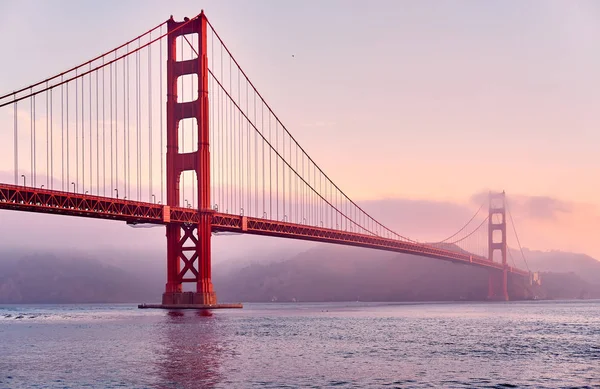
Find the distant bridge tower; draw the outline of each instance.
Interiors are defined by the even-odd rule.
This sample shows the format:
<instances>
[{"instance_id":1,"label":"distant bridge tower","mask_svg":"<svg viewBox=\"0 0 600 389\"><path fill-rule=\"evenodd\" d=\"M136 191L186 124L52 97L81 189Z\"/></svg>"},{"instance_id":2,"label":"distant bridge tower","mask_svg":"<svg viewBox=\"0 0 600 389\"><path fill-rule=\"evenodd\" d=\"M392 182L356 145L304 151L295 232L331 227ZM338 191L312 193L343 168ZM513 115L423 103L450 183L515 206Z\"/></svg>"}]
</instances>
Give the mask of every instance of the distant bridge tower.
<instances>
[{"instance_id":1,"label":"distant bridge tower","mask_svg":"<svg viewBox=\"0 0 600 389\"><path fill-rule=\"evenodd\" d=\"M506 212L505 203L505 191L498 193L489 193L489 207L488 236L489 260L493 261L495 252L500 250L501 256L501 261L503 268L501 271L495 270L489 270L488 299L493 300L502 300L509 301L507 279L508 274L507 255Z\"/></svg>"},{"instance_id":2,"label":"distant bridge tower","mask_svg":"<svg viewBox=\"0 0 600 389\"><path fill-rule=\"evenodd\" d=\"M168 20L167 93L167 159L166 163L167 183L167 206L172 207L180 207L180 177L182 172L195 171L197 180L199 220L198 224L182 225L171 223L166 226L167 246L167 278L166 289L162 300L163 304L216 304L216 298L211 279L211 219L209 133L209 117L207 39L207 20L203 12L199 17L187 23L174 21L172 17ZM179 136L178 132L180 121L189 118L197 120L198 142L196 151L185 153L179 151ZM189 34L198 34L198 57L189 60L177 61L177 37ZM178 78L187 75L197 75L198 83L198 99L187 102L177 102L178 92L177 84ZM196 283L196 292L183 292L182 287L183 282Z\"/></svg>"}]
</instances>

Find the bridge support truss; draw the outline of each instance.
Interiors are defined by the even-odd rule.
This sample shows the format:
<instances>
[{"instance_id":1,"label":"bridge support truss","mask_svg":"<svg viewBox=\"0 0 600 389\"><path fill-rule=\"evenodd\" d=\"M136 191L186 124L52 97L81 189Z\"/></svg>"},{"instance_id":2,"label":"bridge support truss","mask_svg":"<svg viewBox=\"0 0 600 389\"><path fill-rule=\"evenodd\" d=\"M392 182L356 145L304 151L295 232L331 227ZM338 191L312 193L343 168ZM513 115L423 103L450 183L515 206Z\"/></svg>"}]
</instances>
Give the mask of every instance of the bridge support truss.
<instances>
[{"instance_id":1,"label":"bridge support truss","mask_svg":"<svg viewBox=\"0 0 600 389\"><path fill-rule=\"evenodd\" d=\"M507 212L512 226L513 220L506 207L504 193L490 193L488 252L455 248L485 225L485 220L470 232L465 229L483 209L483 205L466 225L446 240L432 244L419 243L395 233L369 215L340 189L309 156L275 114L254 86L203 13L192 19L176 22L172 18L166 22L168 34L163 34L163 23L120 46L76 67L11 93L0 95L0 117L14 117L13 153L15 182L11 185L0 182L0 209L125 221L132 224L149 223L166 226L167 254L167 281L161 304L143 307L174 308L223 308L242 307L238 304L218 304L211 278L211 232L230 232L332 243L411 254L482 267L489 271L488 298L508 301L508 288L515 299L527 289L530 273L507 265ZM161 126L153 125L153 114L164 109L163 72L165 37L167 42L166 169L162 169L164 149L163 114L159 115ZM160 99L152 98L153 63L152 46L159 46ZM156 203L152 152L158 145L156 139L160 139L160 201ZM181 150L185 135L198 140L193 151ZM194 134L179 134L185 120L195 121ZM182 207L190 185L194 192L191 205ZM186 186L182 175L195 172L193 184ZM185 101L185 83L192 86L191 101ZM30 163L19 161L19 149L25 149L25 157L31 157ZM209 144L220 158L211 160ZM132 177L136 177L135 194L131 195ZM221 205L221 212L211 209L212 203ZM69 124L74 122L76 130L69 135ZM148 67L141 64L140 58L148 58ZM35 183L45 175L45 185ZM211 200L211 167L214 173ZM211 68L208 62L208 48L211 53ZM209 105L215 110L209 119ZM46 148L36 153L36 145ZM132 156L137 158L135 166L131 164ZM135 67L130 66L130 59L135 59ZM139 95L148 95L147 103ZM129 98L133 89L136 98Z\"/></svg>"},{"instance_id":2,"label":"bridge support truss","mask_svg":"<svg viewBox=\"0 0 600 389\"><path fill-rule=\"evenodd\" d=\"M506 229L506 219L505 192L499 193L489 193L488 241L489 253L489 260L493 261L495 252L500 252L502 266L502 270L489 269L488 292L488 300L498 300L509 301L508 290L507 238Z\"/></svg>"},{"instance_id":3,"label":"bridge support truss","mask_svg":"<svg viewBox=\"0 0 600 389\"><path fill-rule=\"evenodd\" d=\"M195 171L197 180L199 220L197 224L168 223L166 227L167 247L167 278L166 289L162 299L163 305L215 305L217 301L211 279L211 221L209 131L209 115L207 44L207 20L203 12L199 17L189 22L175 22L172 17L167 23L169 33L167 43L167 152L166 170L167 174L167 204L171 207L180 207L180 178L183 171ZM197 151L186 153L179 153L179 136L178 132L180 121L189 118L197 120L198 136ZM196 100L185 102L178 102L178 78L187 75L198 75L198 96ZM190 34L198 34L198 57L188 60L177 61L177 37L184 37ZM183 292L182 283L195 283L196 292Z\"/></svg>"}]
</instances>

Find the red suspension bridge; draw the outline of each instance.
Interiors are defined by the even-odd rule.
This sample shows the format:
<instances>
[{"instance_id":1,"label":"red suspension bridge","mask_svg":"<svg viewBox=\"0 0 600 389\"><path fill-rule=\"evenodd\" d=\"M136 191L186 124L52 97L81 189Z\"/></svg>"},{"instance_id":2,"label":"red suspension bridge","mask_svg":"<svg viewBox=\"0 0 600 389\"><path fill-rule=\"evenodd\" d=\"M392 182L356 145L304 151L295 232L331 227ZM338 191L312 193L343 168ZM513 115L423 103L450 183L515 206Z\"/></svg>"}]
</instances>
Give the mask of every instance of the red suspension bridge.
<instances>
[{"instance_id":1,"label":"red suspension bridge","mask_svg":"<svg viewBox=\"0 0 600 389\"><path fill-rule=\"evenodd\" d=\"M211 234L225 231L342 244L411 254L482 267L489 271L489 299L509 300L511 285L524 285L530 282L531 272L517 268L507 246L507 213L512 224L504 193L490 194L488 206L482 205L468 223L442 242L421 243L396 233L372 217L341 190L302 148L260 94L206 17L203 13L178 23L172 18L114 49L69 70L0 97L0 118L4 118L2 138L10 153L11 123L14 183L0 183L0 209L35 212L165 225L167 242L167 282L162 301L164 305L202 304L216 306L217 300L211 280ZM183 283L195 283L197 292L183 292Z\"/></svg>"}]
</instances>

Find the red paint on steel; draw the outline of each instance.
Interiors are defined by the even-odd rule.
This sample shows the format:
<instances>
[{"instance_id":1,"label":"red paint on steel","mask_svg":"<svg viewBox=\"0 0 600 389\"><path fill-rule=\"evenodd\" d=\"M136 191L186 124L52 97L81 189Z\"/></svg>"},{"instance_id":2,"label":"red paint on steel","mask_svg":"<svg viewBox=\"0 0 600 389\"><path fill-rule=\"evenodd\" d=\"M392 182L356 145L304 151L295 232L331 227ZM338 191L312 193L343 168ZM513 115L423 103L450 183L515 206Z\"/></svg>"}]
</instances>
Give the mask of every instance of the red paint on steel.
<instances>
[{"instance_id":1,"label":"red paint on steel","mask_svg":"<svg viewBox=\"0 0 600 389\"><path fill-rule=\"evenodd\" d=\"M124 221L132 223L156 223L163 219L163 209L161 205L114 198L35 188L6 184L0 184L0 209L4 209L85 217Z\"/></svg>"},{"instance_id":2,"label":"red paint on steel","mask_svg":"<svg viewBox=\"0 0 600 389\"><path fill-rule=\"evenodd\" d=\"M203 212L193 209L88 195L4 184L0 184L0 209L5 209L115 220L133 223L144 223L174 225L179 227L199 224L202 212L211 217L211 232L233 232L348 245L411 254L483 267L495 271L501 271L520 276L530 276L527 271L493 262L486 258L466 252L451 251L423 244L351 232L266 219L212 212Z\"/></svg>"},{"instance_id":3,"label":"red paint on steel","mask_svg":"<svg viewBox=\"0 0 600 389\"><path fill-rule=\"evenodd\" d=\"M195 17L179 22L167 20L167 33L155 38L129 51L129 42L112 51L115 58L104 61L105 54L63 73L28 87L0 97L0 107L13 104L15 109L15 137L17 133L16 102L34 96L90 74L91 91L91 74L138 51L167 36L167 129L166 180L167 200L165 205L14 185L0 184L0 209L45 213L124 221L128 223L152 223L166 226L167 250L167 280L162 303L167 305L190 304L215 305L216 299L211 279L211 236L213 232L233 232L348 245L418 255L482 267L489 270L489 299L508 300L508 277L530 277L530 272L507 266L506 212L504 192L490 195L490 205L488 221L488 258L459 249L443 249L433 244L423 244L400 237L373 219L368 219L379 228L369 230L363 228L362 233L248 216L242 216L216 212L211 209L211 190L209 140L209 105L208 78L207 29L213 29L203 13ZM297 146L323 177L336 189L335 204L311 187L309 170L308 182L299 174L300 181L311 189L328 206L336 211L336 217L344 218L358 226L351 218L352 210L338 208L338 194L343 195L355 209L369 216L342 192L308 156L301 147ZM184 171L195 171L197 179L198 209L184 208L180 206L180 177ZM196 119L198 134L197 152L180 153L178 128L182 119ZM215 76L215 81L232 104L257 132L287 168L294 172L292 164L285 159L285 145L282 155L258 129L226 88ZM178 102L178 77L195 74L198 79L198 99L186 102ZM182 37L191 45L185 35L198 34L197 58L177 61L177 39ZM211 30L269 112L269 123L272 115L290 138L290 151L293 138L248 79L216 32ZM196 292L183 292L183 282L196 283ZM18 176L17 144L15 139L15 183ZM498 250L501 254L501 262L493 263L493 255ZM118 57L117 49L128 46L127 52ZM494 242L494 232L501 233L501 239ZM66 79L61 77L72 71L77 74ZM91 97L90 93L90 138L91 134ZM92 63L100 59L102 63L92 67ZM150 34L162 24L142 35ZM112 178L112 153L111 149L111 182ZM112 84L111 80L111 104L112 108Z\"/></svg>"},{"instance_id":4,"label":"red paint on steel","mask_svg":"<svg viewBox=\"0 0 600 389\"><path fill-rule=\"evenodd\" d=\"M211 279L211 230L210 185L208 70L206 28L206 16L202 13L192 21L176 22L172 19L168 20L167 63L167 204L172 207L179 207L180 193L180 177L182 172L192 170L196 172L199 202L197 220L192 224L182 226L174 223L167 224L167 280L163 304L181 303L182 282L196 282L196 294L190 303L201 304L216 304L216 298ZM180 121L189 118L196 119L198 126L198 150L190 153L179 153L178 129ZM177 37L198 33L199 49L197 58L177 62ZM198 78L198 99L188 102L178 102L177 80L180 76L196 74ZM184 236L180 236L183 228ZM184 266L180 269L182 261Z\"/></svg>"}]
</instances>

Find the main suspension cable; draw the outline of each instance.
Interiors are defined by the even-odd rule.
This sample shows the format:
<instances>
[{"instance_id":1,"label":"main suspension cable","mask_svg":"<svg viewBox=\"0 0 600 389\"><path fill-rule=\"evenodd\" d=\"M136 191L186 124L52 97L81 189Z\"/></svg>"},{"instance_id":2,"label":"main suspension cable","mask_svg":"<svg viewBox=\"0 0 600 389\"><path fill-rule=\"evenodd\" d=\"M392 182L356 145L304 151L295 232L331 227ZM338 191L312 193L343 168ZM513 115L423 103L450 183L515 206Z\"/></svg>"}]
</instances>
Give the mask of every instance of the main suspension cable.
<instances>
[{"instance_id":1,"label":"main suspension cable","mask_svg":"<svg viewBox=\"0 0 600 389\"><path fill-rule=\"evenodd\" d=\"M505 200L505 205L508 212L512 227L515 234L516 239L523 259L528 271L531 271L529 267L520 242L519 237L517 233L513 218L508 205L508 201Z\"/></svg>"},{"instance_id":2,"label":"main suspension cable","mask_svg":"<svg viewBox=\"0 0 600 389\"><path fill-rule=\"evenodd\" d=\"M443 240L435 243L444 243L453 238L464 230L475 218L483 208L483 207L485 204L485 202L481 204L481 205L477 211L469 220L465 225L456 232L450 236Z\"/></svg>"}]
</instances>

